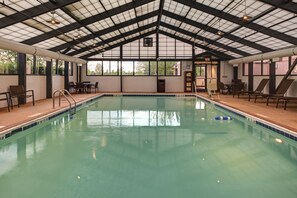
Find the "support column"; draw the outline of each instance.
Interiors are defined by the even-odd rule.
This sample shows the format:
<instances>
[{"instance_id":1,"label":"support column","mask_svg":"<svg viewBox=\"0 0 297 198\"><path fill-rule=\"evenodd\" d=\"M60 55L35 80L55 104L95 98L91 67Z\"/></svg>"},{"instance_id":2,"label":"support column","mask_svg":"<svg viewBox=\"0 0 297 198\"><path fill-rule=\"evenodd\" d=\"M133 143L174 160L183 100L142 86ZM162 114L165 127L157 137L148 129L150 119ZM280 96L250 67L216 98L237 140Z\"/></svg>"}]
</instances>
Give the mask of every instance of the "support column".
<instances>
[{"instance_id":1,"label":"support column","mask_svg":"<svg viewBox=\"0 0 297 198\"><path fill-rule=\"evenodd\" d=\"M47 61L46 64L46 98L52 98L52 61Z\"/></svg>"},{"instance_id":2,"label":"support column","mask_svg":"<svg viewBox=\"0 0 297 198\"><path fill-rule=\"evenodd\" d=\"M123 47L121 44L120 49L120 65L119 63L120 69L119 67L120 71L120 91L123 92L123 85L122 87L123 82L122 71L122 67L123 53Z\"/></svg>"},{"instance_id":3,"label":"support column","mask_svg":"<svg viewBox=\"0 0 297 198\"><path fill-rule=\"evenodd\" d=\"M23 86L25 90L27 89L26 86L26 54L22 53L18 53L17 58L18 62L17 60L18 68L18 85L23 85ZM19 100L20 104L25 104L26 102L26 98L20 98Z\"/></svg>"},{"instance_id":4,"label":"support column","mask_svg":"<svg viewBox=\"0 0 297 198\"><path fill-rule=\"evenodd\" d=\"M269 92L270 94L274 94L276 90L276 78L275 65L276 65L274 61L273 63L271 59L270 61L269 72Z\"/></svg>"},{"instance_id":5,"label":"support column","mask_svg":"<svg viewBox=\"0 0 297 198\"><path fill-rule=\"evenodd\" d=\"M69 62L65 61L64 66L64 89L68 90L69 92Z\"/></svg>"},{"instance_id":6,"label":"support column","mask_svg":"<svg viewBox=\"0 0 297 198\"><path fill-rule=\"evenodd\" d=\"M253 62L249 62L248 65L248 91L253 91L254 78L253 73Z\"/></svg>"}]
</instances>

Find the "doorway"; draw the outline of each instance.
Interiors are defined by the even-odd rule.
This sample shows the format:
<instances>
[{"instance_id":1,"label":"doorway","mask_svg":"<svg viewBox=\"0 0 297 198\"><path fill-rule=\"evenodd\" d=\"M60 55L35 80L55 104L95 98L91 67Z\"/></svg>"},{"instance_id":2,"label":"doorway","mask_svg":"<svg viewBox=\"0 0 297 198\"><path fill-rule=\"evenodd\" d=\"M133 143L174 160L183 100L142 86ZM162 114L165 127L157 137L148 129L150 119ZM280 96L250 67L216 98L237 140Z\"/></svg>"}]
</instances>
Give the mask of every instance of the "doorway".
<instances>
[{"instance_id":1,"label":"doorway","mask_svg":"<svg viewBox=\"0 0 297 198\"><path fill-rule=\"evenodd\" d=\"M199 91L206 91L208 86L210 83L215 85L215 87L217 86L218 78L217 79L218 73L218 61L196 61L195 64L195 76L196 90Z\"/></svg>"}]
</instances>

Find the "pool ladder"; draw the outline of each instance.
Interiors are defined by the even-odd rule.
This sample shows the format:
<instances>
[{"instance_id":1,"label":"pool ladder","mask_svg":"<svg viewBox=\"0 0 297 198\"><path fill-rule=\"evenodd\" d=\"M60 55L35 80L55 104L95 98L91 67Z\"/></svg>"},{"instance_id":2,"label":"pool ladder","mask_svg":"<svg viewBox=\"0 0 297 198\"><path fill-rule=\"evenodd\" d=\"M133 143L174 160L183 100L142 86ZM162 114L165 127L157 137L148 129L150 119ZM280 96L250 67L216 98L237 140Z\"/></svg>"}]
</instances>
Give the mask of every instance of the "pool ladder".
<instances>
[{"instance_id":1,"label":"pool ladder","mask_svg":"<svg viewBox=\"0 0 297 198\"><path fill-rule=\"evenodd\" d=\"M69 110L70 116L74 116L72 115L76 114L76 101L69 92L69 91L65 89L60 89L62 90L56 90L53 94L53 108L55 108L55 97L56 93L59 93L59 106L61 106L61 95L68 101L70 109ZM65 93L71 98L74 104L74 106L72 109L72 104L68 97L65 94Z\"/></svg>"}]
</instances>

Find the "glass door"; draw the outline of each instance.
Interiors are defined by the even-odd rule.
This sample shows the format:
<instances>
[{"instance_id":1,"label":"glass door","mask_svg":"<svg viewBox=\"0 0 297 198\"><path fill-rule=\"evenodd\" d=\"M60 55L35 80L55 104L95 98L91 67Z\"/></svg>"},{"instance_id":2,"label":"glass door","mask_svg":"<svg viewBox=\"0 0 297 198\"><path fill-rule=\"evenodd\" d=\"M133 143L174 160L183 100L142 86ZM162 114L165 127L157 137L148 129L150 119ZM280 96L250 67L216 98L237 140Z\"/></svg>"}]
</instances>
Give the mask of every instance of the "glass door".
<instances>
[{"instance_id":1,"label":"glass door","mask_svg":"<svg viewBox=\"0 0 297 198\"><path fill-rule=\"evenodd\" d=\"M205 81L206 69L206 65L204 64L199 64L195 66L197 67L196 68L195 72L196 70L195 78L196 90L199 91L204 91L206 90L205 83L206 85Z\"/></svg>"}]
</instances>

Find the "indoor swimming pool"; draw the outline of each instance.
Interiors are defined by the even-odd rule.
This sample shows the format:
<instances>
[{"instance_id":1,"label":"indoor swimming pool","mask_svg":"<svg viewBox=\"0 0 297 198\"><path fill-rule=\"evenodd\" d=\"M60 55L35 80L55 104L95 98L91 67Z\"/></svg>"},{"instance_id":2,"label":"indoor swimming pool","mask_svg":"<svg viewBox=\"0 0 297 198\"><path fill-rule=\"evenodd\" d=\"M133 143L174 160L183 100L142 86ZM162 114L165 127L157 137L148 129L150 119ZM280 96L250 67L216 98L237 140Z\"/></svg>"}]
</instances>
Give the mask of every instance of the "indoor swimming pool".
<instances>
[{"instance_id":1,"label":"indoor swimming pool","mask_svg":"<svg viewBox=\"0 0 297 198\"><path fill-rule=\"evenodd\" d=\"M72 119L65 113L10 137L0 141L0 197L19 198L52 197L115 198L153 198L244 197L295 198L297 194L297 142L257 124L244 117L217 106L212 103L192 97L114 96L105 96L83 105Z\"/></svg>"}]
</instances>

